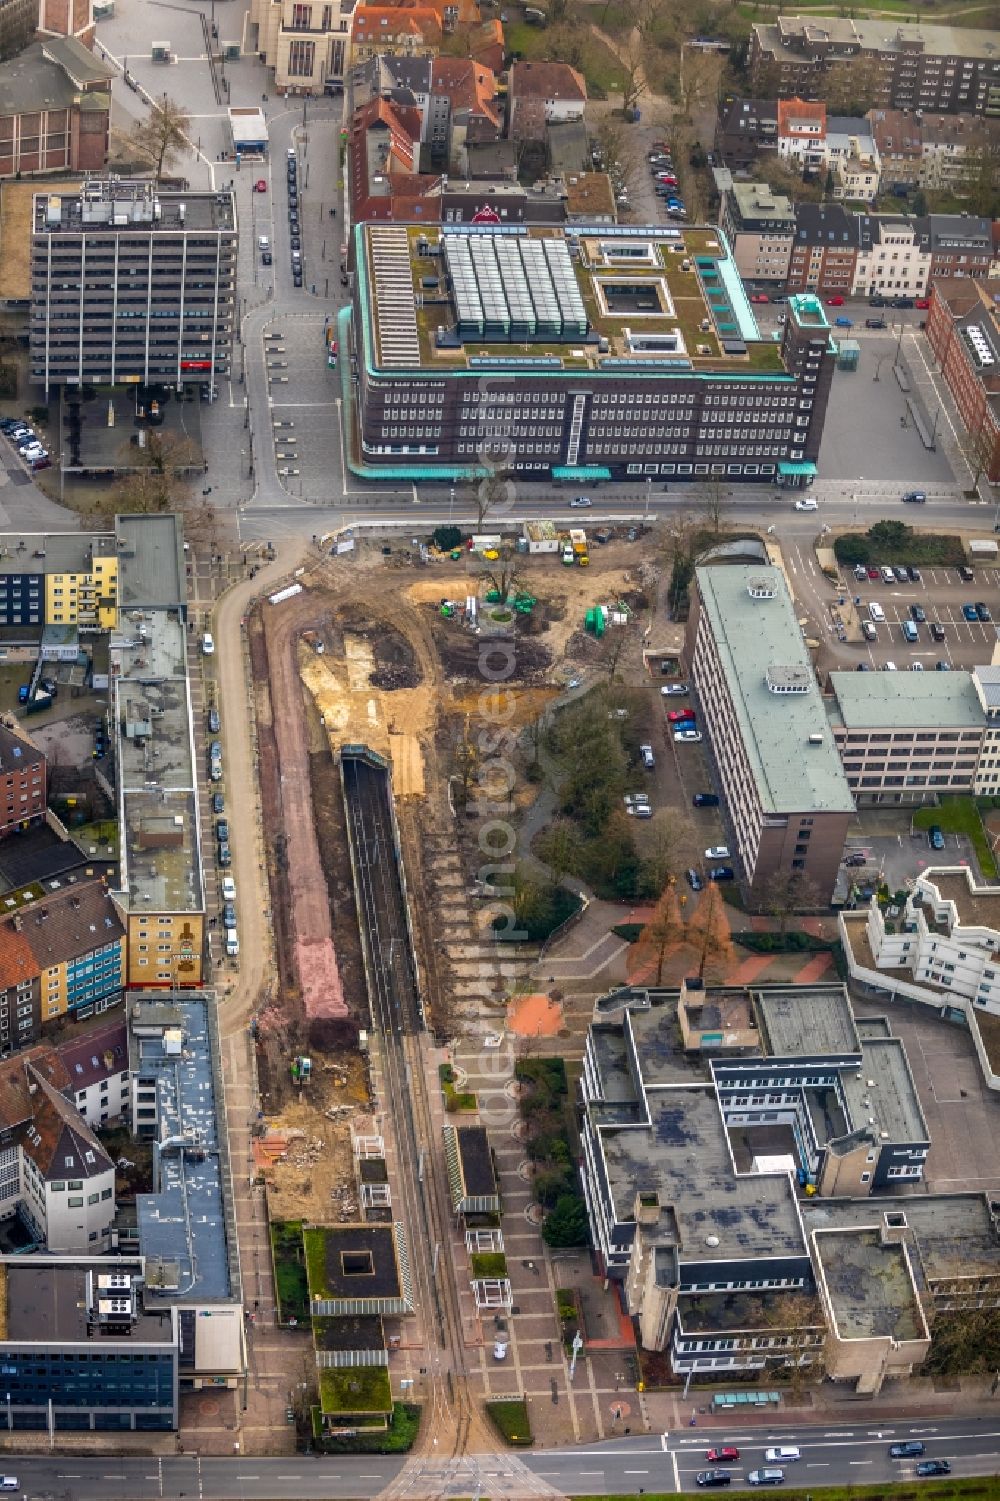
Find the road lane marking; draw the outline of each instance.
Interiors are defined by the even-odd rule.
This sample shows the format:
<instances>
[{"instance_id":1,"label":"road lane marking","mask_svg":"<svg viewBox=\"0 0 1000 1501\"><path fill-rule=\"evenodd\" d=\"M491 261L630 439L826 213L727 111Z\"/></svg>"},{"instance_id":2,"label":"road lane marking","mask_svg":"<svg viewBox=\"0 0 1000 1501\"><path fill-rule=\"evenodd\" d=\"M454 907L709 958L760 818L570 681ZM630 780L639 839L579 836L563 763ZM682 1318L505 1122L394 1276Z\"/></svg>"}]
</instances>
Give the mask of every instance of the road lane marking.
<instances>
[{"instance_id":1,"label":"road lane marking","mask_svg":"<svg viewBox=\"0 0 1000 1501\"><path fill-rule=\"evenodd\" d=\"M870 1460L853 1460L849 1461L849 1464L854 1465L869 1465L874 1463L874 1461L869 1459Z\"/></svg>"},{"instance_id":2,"label":"road lane marking","mask_svg":"<svg viewBox=\"0 0 1000 1501\"><path fill-rule=\"evenodd\" d=\"M622 1472L625 1474L638 1475L644 1475L651 1473L647 1470L640 1470L626 1469Z\"/></svg>"}]
</instances>

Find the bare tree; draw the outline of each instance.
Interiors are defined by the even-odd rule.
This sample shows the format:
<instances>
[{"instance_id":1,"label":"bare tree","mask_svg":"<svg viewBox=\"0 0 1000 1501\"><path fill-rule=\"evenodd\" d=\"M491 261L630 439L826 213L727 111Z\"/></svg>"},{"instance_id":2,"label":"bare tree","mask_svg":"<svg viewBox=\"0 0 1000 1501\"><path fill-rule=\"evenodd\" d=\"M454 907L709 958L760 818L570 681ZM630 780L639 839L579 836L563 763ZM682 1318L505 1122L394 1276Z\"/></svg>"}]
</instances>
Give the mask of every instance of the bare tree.
<instances>
[{"instance_id":1,"label":"bare tree","mask_svg":"<svg viewBox=\"0 0 1000 1501\"><path fill-rule=\"evenodd\" d=\"M136 122L132 132L131 142L133 149L152 170L154 178L159 179L163 174L164 167L173 163L177 157L189 148L190 115L182 106L165 95L162 102L152 105L148 118Z\"/></svg>"},{"instance_id":2,"label":"bare tree","mask_svg":"<svg viewBox=\"0 0 1000 1501\"><path fill-rule=\"evenodd\" d=\"M469 803L472 789L481 759L475 737L470 730L469 716L465 715L461 728L456 734L451 747L451 776L457 788L457 794L454 799L456 806L460 812L464 812Z\"/></svg>"},{"instance_id":3,"label":"bare tree","mask_svg":"<svg viewBox=\"0 0 1000 1501\"><path fill-rule=\"evenodd\" d=\"M555 818L537 837L533 846L536 854L549 868L554 884L559 886L564 876L576 870L583 848L583 842L578 830L571 820L564 818Z\"/></svg>"},{"instance_id":4,"label":"bare tree","mask_svg":"<svg viewBox=\"0 0 1000 1501\"><path fill-rule=\"evenodd\" d=\"M186 438L165 430L146 428L143 447L128 445L123 451L123 458L130 468L115 483L107 493L107 511L155 512L184 510L190 496L192 473L201 467L200 453L195 444Z\"/></svg>"},{"instance_id":5,"label":"bare tree","mask_svg":"<svg viewBox=\"0 0 1000 1501\"><path fill-rule=\"evenodd\" d=\"M803 872L775 870L766 880L761 891L761 910L778 921L778 931L783 936L787 931L789 922L796 911L805 910L819 905L819 893L814 881Z\"/></svg>"},{"instance_id":6,"label":"bare tree","mask_svg":"<svg viewBox=\"0 0 1000 1501\"><path fill-rule=\"evenodd\" d=\"M515 548L506 543L496 549L498 555L497 559L482 559L482 576L487 582L491 590L496 591L501 604L505 604L511 595L516 592L520 584L518 557Z\"/></svg>"},{"instance_id":7,"label":"bare tree","mask_svg":"<svg viewBox=\"0 0 1000 1501\"><path fill-rule=\"evenodd\" d=\"M791 1390L798 1394L808 1375L818 1380L823 1374L824 1363L823 1356L826 1325L821 1303L817 1296L803 1293L765 1295L765 1311L770 1315L765 1327L774 1333L773 1352L768 1352L768 1361L788 1371Z\"/></svg>"},{"instance_id":8,"label":"bare tree","mask_svg":"<svg viewBox=\"0 0 1000 1501\"><path fill-rule=\"evenodd\" d=\"M700 486L700 495L703 505L703 514L706 526L717 539L725 528L724 518L731 505L730 493L721 478L711 478Z\"/></svg>"}]
</instances>

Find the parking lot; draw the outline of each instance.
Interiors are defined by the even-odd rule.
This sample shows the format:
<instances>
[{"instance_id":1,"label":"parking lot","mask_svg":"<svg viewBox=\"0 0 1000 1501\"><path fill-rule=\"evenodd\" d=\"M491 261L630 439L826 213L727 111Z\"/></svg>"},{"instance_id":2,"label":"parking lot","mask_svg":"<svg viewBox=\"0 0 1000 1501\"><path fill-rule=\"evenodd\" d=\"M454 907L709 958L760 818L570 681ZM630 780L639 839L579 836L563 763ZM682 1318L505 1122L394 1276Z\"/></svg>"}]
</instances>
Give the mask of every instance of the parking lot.
<instances>
[{"instance_id":1,"label":"parking lot","mask_svg":"<svg viewBox=\"0 0 1000 1501\"><path fill-rule=\"evenodd\" d=\"M1000 567L977 567L973 582L963 582L956 568L920 567L918 579L891 583L867 578L863 582L849 569L844 584L851 590L861 622L870 621L870 604L881 605L886 621L873 623L877 639L860 643L851 654L871 667L881 667L890 659L901 669L919 663L925 670L945 661L950 667L966 669L990 662L998 638L996 618L1000 612ZM902 623L909 622L916 628L917 640L911 644L903 638ZM933 640L932 627L936 625L944 631L944 640ZM976 605L984 606L991 619L981 619L976 613ZM914 609L924 612L925 621L914 617ZM976 618L967 618L966 610Z\"/></svg>"}]
</instances>

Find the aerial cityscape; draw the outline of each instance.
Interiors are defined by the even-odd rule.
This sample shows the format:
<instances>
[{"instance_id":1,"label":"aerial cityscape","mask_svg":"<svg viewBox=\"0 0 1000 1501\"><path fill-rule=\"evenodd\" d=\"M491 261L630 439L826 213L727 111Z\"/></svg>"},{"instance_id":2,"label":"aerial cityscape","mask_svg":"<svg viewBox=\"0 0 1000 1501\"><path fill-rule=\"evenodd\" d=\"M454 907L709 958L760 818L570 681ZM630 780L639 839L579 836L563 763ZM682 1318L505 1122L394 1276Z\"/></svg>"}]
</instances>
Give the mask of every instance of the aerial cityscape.
<instances>
[{"instance_id":1,"label":"aerial cityscape","mask_svg":"<svg viewBox=\"0 0 1000 1501\"><path fill-rule=\"evenodd\" d=\"M0 1491L28 1501L337 1501L652 1496L782 1486L789 1501L1000 1497L1000 28L996 5L862 0L850 8L733 0L0 0Z\"/></svg>"}]
</instances>

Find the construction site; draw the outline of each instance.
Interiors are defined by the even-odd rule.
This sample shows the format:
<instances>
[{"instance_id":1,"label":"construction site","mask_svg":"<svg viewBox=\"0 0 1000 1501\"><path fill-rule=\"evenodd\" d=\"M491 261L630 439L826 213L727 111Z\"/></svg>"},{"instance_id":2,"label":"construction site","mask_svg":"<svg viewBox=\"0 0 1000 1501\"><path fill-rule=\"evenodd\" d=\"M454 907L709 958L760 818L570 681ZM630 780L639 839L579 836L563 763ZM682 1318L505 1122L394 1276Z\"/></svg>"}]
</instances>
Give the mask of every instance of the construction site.
<instances>
[{"instance_id":1,"label":"construction site","mask_svg":"<svg viewBox=\"0 0 1000 1501\"><path fill-rule=\"evenodd\" d=\"M320 558L274 603L265 600L247 620L277 975L254 1025L263 1115L255 1142L255 1166L267 1189L270 1216L336 1224L357 1209L352 1141L372 1107L372 1079L363 1036L372 1023L340 764L344 746L363 746L388 764L412 929L412 944L425 1023L439 1042L458 1037L492 1007L501 1023L510 993L529 988L531 957L498 957L481 932L474 885L482 855L457 806L477 767L468 752L471 726L484 719L483 693L503 699L493 714L520 741L562 691L642 664L642 632L659 584L654 550L633 545L625 529L591 551L587 566L565 567L561 547L538 553L508 547L439 555L364 542L346 556ZM526 813L538 790L522 775L508 795L511 812ZM502 681L483 664L497 646L505 653Z\"/></svg>"}]
</instances>

